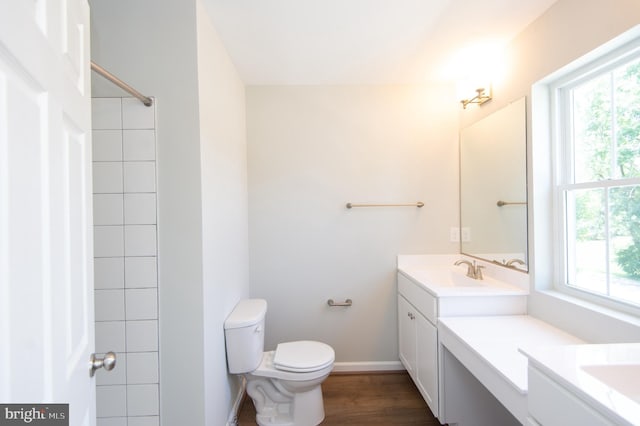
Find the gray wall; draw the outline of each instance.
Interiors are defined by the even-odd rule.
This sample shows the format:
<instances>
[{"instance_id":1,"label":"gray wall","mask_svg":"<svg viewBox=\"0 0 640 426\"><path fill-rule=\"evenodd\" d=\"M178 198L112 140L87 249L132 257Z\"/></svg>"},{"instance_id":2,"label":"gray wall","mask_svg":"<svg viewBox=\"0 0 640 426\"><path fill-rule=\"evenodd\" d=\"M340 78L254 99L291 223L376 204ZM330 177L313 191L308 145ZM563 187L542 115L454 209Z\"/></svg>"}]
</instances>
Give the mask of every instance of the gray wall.
<instances>
[{"instance_id":1,"label":"gray wall","mask_svg":"<svg viewBox=\"0 0 640 426\"><path fill-rule=\"evenodd\" d=\"M197 0L199 91L202 184L203 238L204 337L205 361L205 408L207 425L215 426L223 424L233 404L239 404L239 377L227 375L226 356L222 324L239 299L249 297L247 166L245 108L245 88L216 33L200 0Z\"/></svg>"},{"instance_id":2,"label":"gray wall","mask_svg":"<svg viewBox=\"0 0 640 426\"><path fill-rule=\"evenodd\" d=\"M297 339L315 339L333 345L337 362L358 362L363 369L386 368L385 362L398 362L397 347L395 261L397 254L457 253L459 244L449 242L449 228L458 224L457 104L453 86L295 86L251 87L247 88L247 116L249 163L251 293L268 300L266 347L272 350L278 342ZM419 201L425 202L424 208L406 207L345 209L346 202L403 203ZM338 300L353 299L351 308L328 308L326 302L331 298Z\"/></svg>"},{"instance_id":3,"label":"gray wall","mask_svg":"<svg viewBox=\"0 0 640 426\"><path fill-rule=\"evenodd\" d=\"M246 241L246 229L234 222L234 228L226 228L225 216L237 214L241 221L246 212L242 176L246 171L243 152L244 132L242 124L236 125L229 131L221 129L216 123L242 123L244 98L237 79L229 68L226 72L198 77L198 55L224 56L218 41L205 39L216 35L210 29L198 34L198 25L208 25L197 18L199 5L196 1L118 0L92 0L92 59L145 94L155 96L157 100L158 248L158 281L160 342L161 420L164 425L191 424L223 425L231 408L230 395L237 392L237 385L226 377L226 367L223 362L224 344L221 333L222 321L240 297L248 296L247 260L242 241ZM211 97L210 89L199 85L208 80L221 87L229 83L233 90L228 96L232 98L234 107L225 110L208 108L206 99L202 105L200 91ZM224 246L233 247L234 262L217 276L211 272L214 265L219 266L221 259L214 258ZM118 95L122 93L94 75L93 96ZM223 193L235 202L216 217L212 215L216 193ZM223 158L231 154L235 170L231 172L212 171L208 169L227 162L216 163L211 159ZM206 367L209 362L215 364L215 372ZM221 113L216 117L205 116L210 112ZM237 179L232 184L218 179ZM214 244L209 238L219 238Z\"/></svg>"}]
</instances>

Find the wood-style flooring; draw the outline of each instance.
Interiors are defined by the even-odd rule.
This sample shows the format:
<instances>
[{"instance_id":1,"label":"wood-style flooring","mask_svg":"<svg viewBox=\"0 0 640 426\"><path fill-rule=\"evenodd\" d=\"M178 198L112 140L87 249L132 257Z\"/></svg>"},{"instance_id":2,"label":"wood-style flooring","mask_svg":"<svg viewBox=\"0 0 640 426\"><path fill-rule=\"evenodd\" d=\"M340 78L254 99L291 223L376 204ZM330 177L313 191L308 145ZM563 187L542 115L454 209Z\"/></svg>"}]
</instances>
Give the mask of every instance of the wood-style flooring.
<instances>
[{"instance_id":1,"label":"wood-style flooring","mask_svg":"<svg viewBox=\"0 0 640 426\"><path fill-rule=\"evenodd\" d=\"M412 425L431 426L440 426L439 422L433 415L409 376L406 372L381 374L340 374L330 375L322 385L325 410L325 419L322 426L369 425L387 425L408 426ZM255 410L251 399L247 396L242 405L238 418L238 426L255 426Z\"/></svg>"}]
</instances>

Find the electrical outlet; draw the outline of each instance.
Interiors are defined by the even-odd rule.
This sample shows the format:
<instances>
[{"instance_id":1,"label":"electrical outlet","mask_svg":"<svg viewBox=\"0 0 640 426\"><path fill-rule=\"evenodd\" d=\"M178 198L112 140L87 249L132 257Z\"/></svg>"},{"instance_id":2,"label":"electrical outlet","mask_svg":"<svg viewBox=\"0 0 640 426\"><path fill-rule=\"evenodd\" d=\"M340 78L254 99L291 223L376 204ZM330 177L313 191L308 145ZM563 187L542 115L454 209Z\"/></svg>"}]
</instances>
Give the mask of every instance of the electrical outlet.
<instances>
[{"instance_id":1,"label":"electrical outlet","mask_svg":"<svg viewBox=\"0 0 640 426\"><path fill-rule=\"evenodd\" d=\"M471 232L470 228L466 227L463 227L461 230L461 237L463 242L470 242L471 240Z\"/></svg>"},{"instance_id":2,"label":"electrical outlet","mask_svg":"<svg viewBox=\"0 0 640 426\"><path fill-rule=\"evenodd\" d=\"M450 242L460 242L460 228L456 227L451 227L450 230Z\"/></svg>"}]
</instances>

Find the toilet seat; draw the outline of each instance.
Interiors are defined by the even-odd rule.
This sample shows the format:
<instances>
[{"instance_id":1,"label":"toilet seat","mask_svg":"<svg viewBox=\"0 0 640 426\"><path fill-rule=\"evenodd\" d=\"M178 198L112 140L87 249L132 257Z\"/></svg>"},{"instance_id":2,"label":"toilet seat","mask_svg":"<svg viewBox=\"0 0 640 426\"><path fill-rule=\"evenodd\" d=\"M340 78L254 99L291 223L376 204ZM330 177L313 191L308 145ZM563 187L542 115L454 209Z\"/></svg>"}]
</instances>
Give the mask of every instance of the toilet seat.
<instances>
[{"instance_id":1,"label":"toilet seat","mask_svg":"<svg viewBox=\"0 0 640 426\"><path fill-rule=\"evenodd\" d=\"M307 360L310 360L308 365L300 367L306 371L299 371L285 370L275 365L274 360L277 351L272 351L264 352L260 365L253 371L248 374L254 376L265 377L282 380L299 381L313 380L327 375L332 371L335 354L332 347L319 342L300 341L302 342L287 342L292 344L303 343L297 347L294 345L284 345L285 361L290 355L297 350L305 352L304 347L310 352L317 348L317 352L309 353ZM318 364L314 367L310 367L309 364ZM321 355L314 357L313 353ZM299 361L297 365L301 365Z\"/></svg>"},{"instance_id":2,"label":"toilet seat","mask_svg":"<svg viewBox=\"0 0 640 426\"><path fill-rule=\"evenodd\" d=\"M273 363L275 367L280 370L292 372L312 372L323 368L333 363L335 358L335 353L332 347L326 344L315 341L296 341L278 344L275 353Z\"/></svg>"}]
</instances>

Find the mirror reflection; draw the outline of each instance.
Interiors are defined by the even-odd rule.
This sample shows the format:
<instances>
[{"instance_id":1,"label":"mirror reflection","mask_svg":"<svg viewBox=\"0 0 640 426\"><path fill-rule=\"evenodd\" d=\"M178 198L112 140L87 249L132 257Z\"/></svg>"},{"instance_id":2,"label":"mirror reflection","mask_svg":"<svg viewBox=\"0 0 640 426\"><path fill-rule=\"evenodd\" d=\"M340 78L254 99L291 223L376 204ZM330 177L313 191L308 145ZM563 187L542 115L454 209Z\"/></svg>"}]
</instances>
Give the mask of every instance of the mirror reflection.
<instances>
[{"instance_id":1,"label":"mirror reflection","mask_svg":"<svg viewBox=\"0 0 640 426\"><path fill-rule=\"evenodd\" d=\"M460 184L461 252L465 254L524 271L528 271L527 240L526 142L526 98L522 98L463 129L460 136Z\"/></svg>"}]
</instances>

